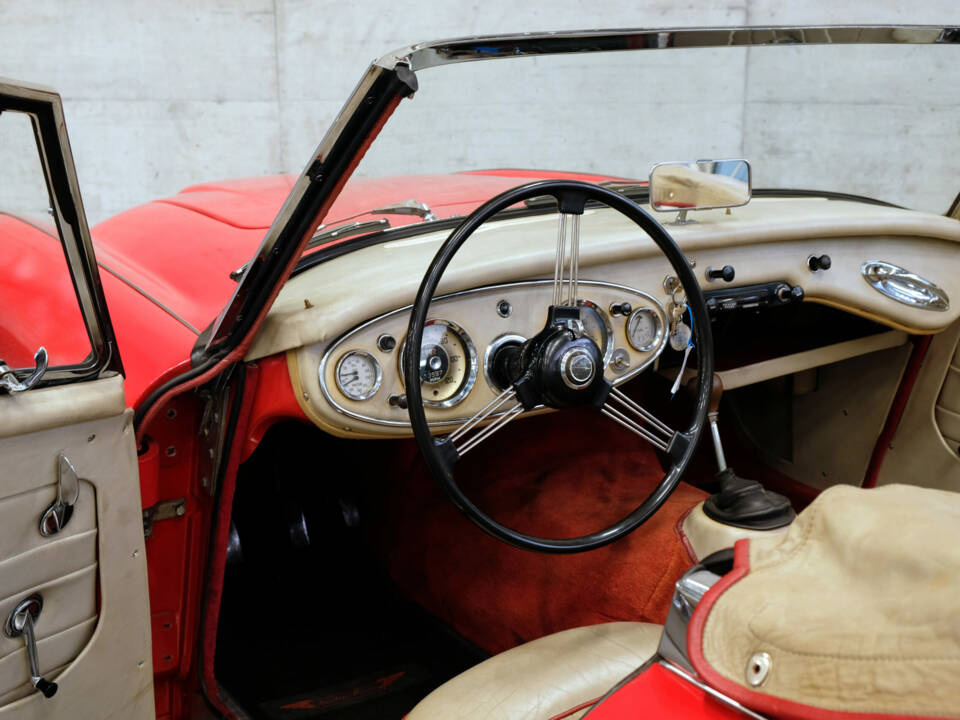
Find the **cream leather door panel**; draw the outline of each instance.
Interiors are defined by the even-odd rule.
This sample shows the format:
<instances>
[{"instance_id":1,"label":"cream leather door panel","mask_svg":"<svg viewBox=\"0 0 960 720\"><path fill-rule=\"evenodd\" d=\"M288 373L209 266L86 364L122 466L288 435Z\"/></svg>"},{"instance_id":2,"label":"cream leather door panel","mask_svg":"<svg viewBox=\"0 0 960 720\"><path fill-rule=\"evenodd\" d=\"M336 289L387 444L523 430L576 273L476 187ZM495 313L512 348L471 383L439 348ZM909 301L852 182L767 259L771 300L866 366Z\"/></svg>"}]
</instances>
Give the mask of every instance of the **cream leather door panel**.
<instances>
[{"instance_id":1,"label":"cream leather door panel","mask_svg":"<svg viewBox=\"0 0 960 720\"><path fill-rule=\"evenodd\" d=\"M42 677L59 685L56 694L48 699L32 687L24 640L0 636L0 718L61 718L98 720L108 718L154 718L149 621L149 608L136 453L130 412L125 410L122 377L116 376L91 382L32 390L18 395L0 395L0 456L3 462L0 491L0 623L23 598L38 594L44 603L36 621L37 651ZM40 531L40 517L57 496L58 457L66 454L82 479L73 514L59 533L45 538ZM69 409L70 423L56 426L57 408Z\"/></svg>"},{"instance_id":2,"label":"cream leather door panel","mask_svg":"<svg viewBox=\"0 0 960 720\"><path fill-rule=\"evenodd\" d=\"M83 210L59 96L49 89L0 81L0 236L0 359L0 480L0 720L150 720L155 717L148 590L139 478L132 415L125 402L122 367Z\"/></svg>"}]
</instances>

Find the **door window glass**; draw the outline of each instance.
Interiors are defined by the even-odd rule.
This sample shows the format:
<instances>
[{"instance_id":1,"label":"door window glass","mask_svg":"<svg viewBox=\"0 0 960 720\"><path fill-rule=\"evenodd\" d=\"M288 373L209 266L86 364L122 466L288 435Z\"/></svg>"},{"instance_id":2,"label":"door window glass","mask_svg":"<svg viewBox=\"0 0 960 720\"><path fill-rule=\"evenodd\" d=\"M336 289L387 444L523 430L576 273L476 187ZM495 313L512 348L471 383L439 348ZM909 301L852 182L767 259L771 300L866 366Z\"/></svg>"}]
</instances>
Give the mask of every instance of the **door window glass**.
<instances>
[{"instance_id":1,"label":"door window glass","mask_svg":"<svg viewBox=\"0 0 960 720\"><path fill-rule=\"evenodd\" d=\"M34 354L41 345L47 349L50 367L80 365L91 356L91 342L84 322L56 223L50 209L50 197L41 162L31 115L5 110L0 115L0 357L11 369L34 367Z\"/></svg>"}]
</instances>

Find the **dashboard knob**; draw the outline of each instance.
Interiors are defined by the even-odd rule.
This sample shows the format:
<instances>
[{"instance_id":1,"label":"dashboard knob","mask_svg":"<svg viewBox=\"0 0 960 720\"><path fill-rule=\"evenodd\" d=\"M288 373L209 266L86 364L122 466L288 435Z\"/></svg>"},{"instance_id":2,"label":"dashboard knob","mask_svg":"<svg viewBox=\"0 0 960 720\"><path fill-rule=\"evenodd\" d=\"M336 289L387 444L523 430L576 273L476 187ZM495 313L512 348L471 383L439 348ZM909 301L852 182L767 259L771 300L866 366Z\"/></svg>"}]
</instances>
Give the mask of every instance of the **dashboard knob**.
<instances>
[{"instance_id":1,"label":"dashboard knob","mask_svg":"<svg viewBox=\"0 0 960 720\"><path fill-rule=\"evenodd\" d=\"M612 316L629 316L632 314L633 310L631 303L627 302L621 303L612 303L609 308Z\"/></svg>"},{"instance_id":2,"label":"dashboard knob","mask_svg":"<svg viewBox=\"0 0 960 720\"><path fill-rule=\"evenodd\" d=\"M708 267L706 271L706 279L711 280L721 279L727 282L732 282L735 277L735 270L733 266L729 265L726 265L721 268Z\"/></svg>"},{"instance_id":3,"label":"dashboard knob","mask_svg":"<svg viewBox=\"0 0 960 720\"><path fill-rule=\"evenodd\" d=\"M790 295L793 302L799 302L803 300L805 296L805 292L801 286L795 286L790 290Z\"/></svg>"},{"instance_id":4,"label":"dashboard knob","mask_svg":"<svg viewBox=\"0 0 960 720\"><path fill-rule=\"evenodd\" d=\"M810 270L814 272L821 270L826 270L830 269L832 262L829 255L824 254L819 256L812 255L808 258L807 263Z\"/></svg>"}]
</instances>

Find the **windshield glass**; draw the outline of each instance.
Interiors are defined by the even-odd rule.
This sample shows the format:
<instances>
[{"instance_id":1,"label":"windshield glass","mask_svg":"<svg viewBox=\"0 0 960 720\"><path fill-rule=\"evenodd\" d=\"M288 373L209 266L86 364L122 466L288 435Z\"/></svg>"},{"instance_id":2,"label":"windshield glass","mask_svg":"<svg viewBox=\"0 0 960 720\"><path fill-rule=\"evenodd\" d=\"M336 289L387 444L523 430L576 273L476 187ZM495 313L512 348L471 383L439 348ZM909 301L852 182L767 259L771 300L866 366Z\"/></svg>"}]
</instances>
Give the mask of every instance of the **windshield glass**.
<instances>
[{"instance_id":1,"label":"windshield glass","mask_svg":"<svg viewBox=\"0 0 960 720\"><path fill-rule=\"evenodd\" d=\"M676 49L515 58L443 66L418 72L420 91L400 105L358 169L357 178L500 168L576 171L644 180L657 162L711 158L746 158L752 163L754 188L809 189L856 194L942 215L960 189L955 168L960 149L960 49L955 45L885 45L819 45Z\"/></svg>"}]
</instances>

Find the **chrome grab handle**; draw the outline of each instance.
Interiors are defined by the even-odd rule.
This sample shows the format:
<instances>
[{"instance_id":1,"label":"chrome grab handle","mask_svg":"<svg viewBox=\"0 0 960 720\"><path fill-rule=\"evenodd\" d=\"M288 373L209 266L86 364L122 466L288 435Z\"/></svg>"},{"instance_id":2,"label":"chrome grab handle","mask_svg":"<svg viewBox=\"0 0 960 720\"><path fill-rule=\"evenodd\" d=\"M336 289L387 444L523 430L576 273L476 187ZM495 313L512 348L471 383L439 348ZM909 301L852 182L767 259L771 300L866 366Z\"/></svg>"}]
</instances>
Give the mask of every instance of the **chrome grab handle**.
<instances>
[{"instance_id":1,"label":"chrome grab handle","mask_svg":"<svg viewBox=\"0 0 960 720\"><path fill-rule=\"evenodd\" d=\"M61 531L68 523L72 516L74 507L79 497L79 478L70 460L61 452L58 459L58 486L57 497L51 505L42 514L39 525L40 534L46 537L53 536Z\"/></svg>"},{"instance_id":2,"label":"chrome grab handle","mask_svg":"<svg viewBox=\"0 0 960 720\"><path fill-rule=\"evenodd\" d=\"M11 393L23 392L36 386L46 372L48 365L48 354L45 347L41 346L34 355L34 360L36 364L34 369L26 380L20 381L14 371L4 361L0 359L0 389L4 389Z\"/></svg>"},{"instance_id":3,"label":"chrome grab handle","mask_svg":"<svg viewBox=\"0 0 960 720\"><path fill-rule=\"evenodd\" d=\"M945 312L949 307L949 298L944 290L931 281L894 264L882 261L867 261L861 267L861 273L867 283L880 293L900 303L920 309Z\"/></svg>"},{"instance_id":4,"label":"chrome grab handle","mask_svg":"<svg viewBox=\"0 0 960 720\"><path fill-rule=\"evenodd\" d=\"M23 637L25 642L30 670L31 683L47 698L51 698L58 690L58 684L47 680L40 675L35 630L35 625L43 606L42 597L38 595L32 595L19 603L7 618L4 629L7 636L11 638Z\"/></svg>"}]
</instances>

